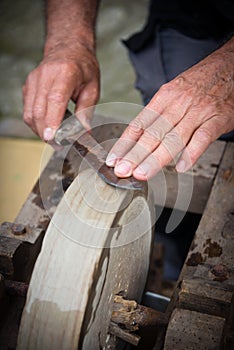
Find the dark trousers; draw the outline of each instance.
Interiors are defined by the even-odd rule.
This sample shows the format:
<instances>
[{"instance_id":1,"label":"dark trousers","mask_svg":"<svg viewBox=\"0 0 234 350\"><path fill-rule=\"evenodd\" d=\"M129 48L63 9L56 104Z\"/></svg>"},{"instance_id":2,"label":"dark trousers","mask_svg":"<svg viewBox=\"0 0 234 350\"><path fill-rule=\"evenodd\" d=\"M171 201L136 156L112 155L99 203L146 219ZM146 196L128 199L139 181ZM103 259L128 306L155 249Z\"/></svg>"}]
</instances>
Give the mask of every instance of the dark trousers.
<instances>
[{"instance_id":1,"label":"dark trousers","mask_svg":"<svg viewBox=\"0 0 234 350\"><path fill-rule=\"evenodd\" d=\"M179 74L198 62L204 58L219 47L220 43L216 40L210 39L203 40L190 38L174 29L166 28L156 28L155 38L141 51L136 53L130 51L129 53L130 59L134 67L136 74L136 81L135 86L140 92L142 96L144 104L147 104L160 87L162 85L171 80Z\"/></svg>"}]
</instances>

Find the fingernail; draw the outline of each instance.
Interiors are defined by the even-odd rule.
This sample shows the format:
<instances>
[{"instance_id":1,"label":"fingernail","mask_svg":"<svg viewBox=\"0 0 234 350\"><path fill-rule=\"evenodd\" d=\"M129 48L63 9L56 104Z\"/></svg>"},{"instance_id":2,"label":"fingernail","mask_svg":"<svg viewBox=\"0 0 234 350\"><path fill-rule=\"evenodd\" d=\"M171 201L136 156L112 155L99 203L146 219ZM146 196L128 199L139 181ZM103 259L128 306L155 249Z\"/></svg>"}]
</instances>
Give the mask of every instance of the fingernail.
<instances>
[{"instance_id":1,"label":"fingernail","mask_svg":"<svg viewBox=\"0 0 234 350\"><path fill-rule=\"evenodd\" d=\"M49 128L45 128L43 133L43 137L45 141L51 141L54 137L54 131L53 129L48 127Z\"/></svg>"},{"instance_id":2,"label":"fingernail","mask_svg":"<svg viewBox=\"0 0 234 350\"><path fill-rule=\"evenodd\" d=\"M148 164L143 164L139 166L134 170L134 174L139 175L147 176L148 172L149 172L150 168Z\"/></svg>"},{"instance_id":3,"label":"fingernail","mask_svg":"<svg viewBox=\"0 0 234 350\"><path fill-rule=\"evenodd\" d=\"M109 153L106 159L106 165L112 167L115 165L117 158L115 154L113 153L110 154Z\"/></svg>"},{"instance_id":4,"label":"fingernail","mask_svg":"<svg viewBox=\"0 0 234 350\"><path fill-rule=\"evenodd\" d=\"M132 167L130 162L124 161L122 161L118 163L115 168L115 172L118 176L119 173L119 175L130 176L132 172Z\"/></svg>"},{"instance_id":5,"label":"fingernail","mask_svg":"<svg viewBox=\"0 0 234 350\"><path fill-rule=\"evenodd\" d=\"M186 164L184 160L180 160L177 164L176 166L176 170L179 172L185 172L186 168Z\"/></svg>"}]
</instances>

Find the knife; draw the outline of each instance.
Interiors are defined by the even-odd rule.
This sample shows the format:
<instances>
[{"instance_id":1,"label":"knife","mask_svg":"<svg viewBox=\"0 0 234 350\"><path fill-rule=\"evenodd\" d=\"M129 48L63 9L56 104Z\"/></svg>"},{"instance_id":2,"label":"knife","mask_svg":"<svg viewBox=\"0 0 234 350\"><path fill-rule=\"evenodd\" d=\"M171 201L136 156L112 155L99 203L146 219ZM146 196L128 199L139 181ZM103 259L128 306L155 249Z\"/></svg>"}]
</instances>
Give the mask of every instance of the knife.
<instances>
[{"instance_id":1,"label":"knife","mask_svg":"<svg viewBox=\"0 0 234 350\"><path fill-rule=\"evenodd\" d=\"M132 176L127 178L118 178L114 172L114 168L108 167L105 163L108 152L93 138L89 132L85 132L83 127L76 117L67 110L63 122L56 132L55 135L54 140L57 145L64 146L71 145L77 152L95 171L106 183L117 188L132 190L141 190L145 187L145 183L136 179Z\"/></svg>"}]
</instances>

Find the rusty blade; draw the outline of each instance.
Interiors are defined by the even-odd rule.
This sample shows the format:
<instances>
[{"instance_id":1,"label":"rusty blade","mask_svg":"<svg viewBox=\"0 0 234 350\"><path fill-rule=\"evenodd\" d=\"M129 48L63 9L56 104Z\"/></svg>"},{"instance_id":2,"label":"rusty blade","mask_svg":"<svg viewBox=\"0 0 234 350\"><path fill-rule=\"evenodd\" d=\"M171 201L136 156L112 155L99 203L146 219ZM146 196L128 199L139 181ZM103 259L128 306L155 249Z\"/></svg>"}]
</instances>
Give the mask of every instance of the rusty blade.
<instances>
[{"instance_id":1,"label":"rusty blade","mask_svg":"<svg viewBox=\"0 0 234 350\"><path fill-rule=\"evenodd\" d=\"M124 178L119 178L114 174L114 169L106 166L105 162L108 152L88 133L84 133L86 134L81 135L77 141L73 142L73 146L76 150L85 160L97 173L106 183L115 187L123 189L136 190L142 190L144 187L144 183L135 179L133 176L123 179Z\"/></svg>"},{"instance_id":2,"label":"rusty blade","mask_svg":"<svg viewBox=\"0 0 234 350\"><path fill-rule=\"evenodd\" d=\"M145 188L145 184L137 180L133 177L129 177L125 179L117 177L114 173L114 169L106 166L105 162L108 152L87 132L83 128L78 119L67 110L62 124L56 132L54 140L56 144L64 146L68 145L72 145L76 150L85 160L97 173L106 183L115 187L124 189L137 190L141 190Z\"/></svg>"}]
</instances>

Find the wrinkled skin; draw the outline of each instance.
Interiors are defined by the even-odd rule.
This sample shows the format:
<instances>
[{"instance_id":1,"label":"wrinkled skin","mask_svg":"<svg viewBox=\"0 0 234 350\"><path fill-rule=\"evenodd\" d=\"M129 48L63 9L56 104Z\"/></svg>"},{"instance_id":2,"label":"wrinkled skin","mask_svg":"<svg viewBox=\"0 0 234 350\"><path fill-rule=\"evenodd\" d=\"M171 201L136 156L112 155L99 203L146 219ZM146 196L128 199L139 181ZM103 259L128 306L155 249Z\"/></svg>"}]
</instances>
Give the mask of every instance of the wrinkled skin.
<instances>
[{"instance_id":1,"label":"wrinkled skin","mask_svg":"<svg viewBox=\"0 0 234 350\"><path fill-rule=\"evenodd\" d=\"M99 68L95 53L95 24L98 10L99 0L46 0L46 39L44 47L44 56L42 62L29 75L23 88L24 112L24 120L32 129L37 134L45 141L49 141L53 140L55 131L59 127L70 99L76 103L75 112L79 111L96 104L99 97ZM79 119L85 128L89 130L89 121L92 116L92 110L88 115L84 113L79 113Z\"/></svg>"},{"instance_id":2,"label":"wrinkled skin","mask_svg":"<svg viewBox=\"0 0 234 350\"><path fill-rule=\"evenodd\" d=\"M127 177L132 175L139 180L146 180L152 177L163 167L173 160L177 163L176 168L178 172L187 171L198 159L211 143L221 135L234 129L234 37L219 49L191 68L184 72L168 83L162 86L143 110L129 125L123 134L110 151L106 161L107 165L113 167L117 177ZM30 73L23 88L24 106L24 120L31 127L33 131L46 141L53 141L54 134L61 122L69 100L72 99L76 105L75 112L83 125L88 131L92 114L81 110L96 105L99 97L99 69L95 54L95 44L93 31L96 0L92 0L89 8L85 0L80 1L72 0L61 1L58 7L56 0L49 0L48 33L45 48L44 58L38 67ZM63 11L69 11L75 15L69 18L70 34L67 38L67 24L61 25L61 21L67 21ZM77 20L84 13L81 29L77 28ZM68 10L72 7L73 11Z\"/></svg>"},{"instance_id":3,"label":"wrinkled skin","mask_svg":"<svg viewBox=\"0 0 234 350\"><path fill-rule=\"evenodd\" d=\"M122 177L127 177L131 175L140 180L146 180L152 177L163 167L173 160L182 152L176 166L177 172L183 172L189 169L198 159L211 143L221 135L234 129L234 37L226 45L168 83L162 86L143 110L130 124L111 150L107 158L107 165L113 167L117 176Z\"/></svg>"},{"instance_id":4,"label":"wrinkled skin","mask_svg":"<svg viewBox=\"0 0 234 350\"><path fill-rule=\"evenodd\" d=\"M99 96L99 67L94 53L88 48L81 44L74 52L65 48L58 48L46 55L38 67L30 73L23 87L24 113L23 117L25 122L31 127L33 131L46 141L53 139L54 133L59 126L63 118L68 103L71 98L76 104L75 112L78 112L97 103ZM81 122L87 130L89 127L89 122L91 115L79 113L79 117Z\"/></svg>"}]
</instances>

